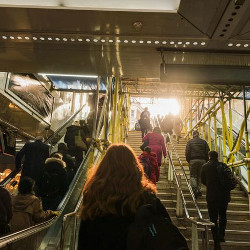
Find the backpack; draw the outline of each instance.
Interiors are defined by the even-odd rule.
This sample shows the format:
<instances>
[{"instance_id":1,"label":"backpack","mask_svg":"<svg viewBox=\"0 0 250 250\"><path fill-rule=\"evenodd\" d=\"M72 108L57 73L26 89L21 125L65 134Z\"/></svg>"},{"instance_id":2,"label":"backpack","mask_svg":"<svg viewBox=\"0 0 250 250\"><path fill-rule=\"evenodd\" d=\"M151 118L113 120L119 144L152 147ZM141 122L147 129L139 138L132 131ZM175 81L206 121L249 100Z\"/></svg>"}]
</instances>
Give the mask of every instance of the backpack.
<instances>
[{"instance_id":1,"label":"backpack","mask_svg":"<svg viewBox=\"0 0 250 250\"><path fill-rule=\"evenodd\" d=\"M141 129L141 127L139 122L138 120L135 124L135 129L136 131L140 131Z\"/></svg>"},{"instance_id":2,"label":"backpack","mask_svg":"<svg viewBox=\"0 0 250 250\"><path fill-rule=\"evenodd\" d=\"M232 190L236 187L237 183L237 181L234 176L231 170L227 165L223 163L219 163L217 167L217 169L219 180L220 185L227 191L231 191Z\"/></svg>"},{"instance_id":3,"label":"backpack","mask_svg":"<svg viewBox=\"0 0 250 250\"><path fill-rule=\"evenodd\" d=\"M141 155L140 162L143 166L145 174L146 174L148 179L150 179L152 170L152 165L151 167L150 159L144 155Z\"/></svg>"},{"instance_id":4,"label":"backpack","mask_svg":"<svg viewBox=\"0 0 250 250\"><path fill-rule=\"evenodd\" d=\"M38 195L41 196L49 197L53 197L57 196L60 192L60 184L59 175L56 173L51 173L46 170L46 168L45 168L37 184L38 188Z\"/></svg>"},{"instance_id":5,"label":"backpack","mask_svg":"<svg viewBox=\"0 0 250 250\"><path fill-rule=\"evenodd\" d=\"M165 218L157 213L155 207L150 204L140 206L136 213L134 222L129 226L127 236L127 250L189 250L185 239L179 231L177 227L173 225L169 219Z\"/></svg>"}]
</instances>

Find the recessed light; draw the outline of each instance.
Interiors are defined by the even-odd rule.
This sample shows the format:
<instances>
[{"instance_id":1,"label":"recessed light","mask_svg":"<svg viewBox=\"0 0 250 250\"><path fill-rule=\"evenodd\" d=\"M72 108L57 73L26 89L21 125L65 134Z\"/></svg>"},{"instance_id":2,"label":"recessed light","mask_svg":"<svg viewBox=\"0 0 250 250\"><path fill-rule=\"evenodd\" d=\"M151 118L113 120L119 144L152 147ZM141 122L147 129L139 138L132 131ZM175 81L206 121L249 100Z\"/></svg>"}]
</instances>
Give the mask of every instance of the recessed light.
<instances>
[{"instance_id":1,"label":"recessed light","mask_svg":"<svg viewBox=\"0 0 250 250\"><path fill-rule=\"evenodd\" d=\"M9 38L13 40L15 38L13 36L9 36L11 37Z\"/></svg>"},{"instance_id":2,"label":"recessed light","mask_svg":"<svg viewBox=\"0 0 250 250\"><path fill-rule=\"evenodd\" d=\"M31 39L30 38L26 36L25 39L27 40Z\"/></svg>"},{"instance_id":3,"label":"recessed light","mask_svg":"<svg viewBox=\"0 0 250 250\"><path fill-rule=\"evenodd\" d=\"M198 42L193 42L193 45L198 45Z\"/></svg>"},{"instance_id":4,"label":"recessed light","mask_svg":"<svg viewBox=\"0 0 250 250\"><path fill-rule=\"evenodd\" d=\"M101 39L101 42L104 43L105 41L105 39Z\"/></svg>"},{"instance_id":5,"label":"recessed light","mask_svg":"<svg viewBox=\"0 0 250 250\"><path fill-rule=\"evenodd\" d=\"M63 41L67 41L68 39L67 38L63 38Z\"/></svg>"},{"instance_id":6,"label":"recessed light","mask_svg":"<svg viewBox=\"0 0 250 250\"><path fill-rule=\"evenodd\" d=\"M124 40L124 43L128 43L128 40Z\"/></svg>"},{"instance_id":7,"label":"recessed light","mask_svg":"<svg viewBox=\"0 0 250 250\"><path fill-rule=\"evenodd\" d=\"M73 38L69 39L73 42L75 41L75 38Z\"/></svg>"},{"instance_id":8,"label":"recessed light","mask_svg":"<svg viewBox=\"0 0 250 250\"><path fill-rule=\"evenodd\" d=\"M132 43L136 43L136 40L132 40Z\"/></svg>"},{"instance_id":9,"label":"recessed light","mask_svg":"<svg viewBox=\"0 0 250 250\"><path fill-rule=\"evenodd\" d=\"M19 36L17 38L20 40L23 38Z\"/></svg>"},{"instance_id":10,"label":"recessed light","mask_svg":"<svg viewBox=\"0 0 250 250\"><path fill-rule=\"evenodd\" d=\"M167 44L167 42L166 41L162 41L162 44Z\"/></svg>"},{"instance_id":11,"label":"recessed light","mask_svg":"<svg viewBox=\"0 0 250 250\"><path fill-rule=\"evenodd\" d=\"M111 39L108 41L111 43L113 43L113 40Z\"/></svg>"},{"instance_id":12,"label":"recessed light","mask_svg":"<svg viewBox=\"0 0 250 250\"><path fill-rule=\"evenodd\" d=\"M121 41L119 38L117 41L116 39L116 43L120 43Z\"/></svg>"},{"instance_id":13,"label":"recessed light","mask_svg":"<svg viewBox=\"0 0 250 250\"><path fill-rule=\"evenodd\" d=\"M86 42L90 42L90 38L89 40L87 37Z\"/></svg>"},{"instance_id":14,"label":"recessed light","mask_svg":"<svg viewBox=\"0 0 250 250\"><path fill-rule=\"evenodd\" d=\"M189 43L187 40L186 45L190 45L190 41Z\"/></svg>"},{"instance_id":15,"label":"recessed light","mask_svg":"<svg viewBox=\"0 0 250 250\"><path fill-rule=\"evenodd\" d=\"M173 45L174 43L174 41L170 41L170 44Z\"/></svg>"},{"instance_id":16,"label":"recessed light","mask_svg":"<svg viewBox=\"0 0 250 250\"><path fill-rule=\"evenodd\" d=\"M141 43L141 44L145 42L142 40L140 40L139 43Z\"/></svg>"},{"instance_id":17,"label":"recessed light","mask_svg":"<svg viewBox=\"0 0 250 250\"><path fill-rule=\"evenodd\" d=\"M98 42L98 39L93 39L94 42Z\"/></svg>"},{"instance_id":18,"label":"recessed light","mask_svg":"<svg viewBox=\"0 0 250 250\"><path fill-rule=\"evenodd\" d=\"M7 39L7 36L2 36L3 39Z\"/></svg>"},{"instance_id":19,"label":"recessed light","mask_svg":"<svg viewBox=\"0 0 250 250\"><path fill-rule=\"evenodd\" d=\"M180 41L179 40L178 45L181 45L183 43Z\"/></svg>"},{"instance_id":20,"label":"recessed light","mask_svg":"<svg viewBox=\"0 0 250 250\"><path fill-rule=\"evenodd\" d=\"M60 41L60 38L55 38L56 41Z\"/></svg>"},{"instance_id":21,"label":"recessed light","mask_svg":"<svg viewBox=\"0 0 250 250\"><path fill-rule=\"evenodd\" d=\"M46 38L50 41L53 39L50 37Z\"/></svg>"},{"instance_id":22,"label":"recessed light","mask_svg":"<svg viewBox=\"0 0 250 250\"><path fill-rule=\"evenodd\" d=\"M159 44L159 41L155 41L155 44Z\"/></svg>"},{"instance_id":23,"label":"recessed light","mask_svg":"<svg viewBox=\"0 0 250 250\"><path fill-rule=\"evenodd\" d=\"M232 47L233 45L233 43L229 43L228 46L228 47Z\"/></svg>"},{"instance_id":24,"label":"recessed light","mask_svg":"<svg viewBox=\"0 0 250 250\"><path fill-rule=\"evenodd\" d=\"M40 40L45 40L45 38L44 37L40 37Z\"/></svg>"},{"instance_id":25,"label":"recessed light","mask_svg":"<svg viewBox=\"0 0 250 250\"><path fill-rule=\"evenodd\" d=\"M76 39L80 42L82 42L84 40L80 38Z\"/></svg>"},{"instance_id":26,"label":"recessed light","mask_svg":"<svg viewBox=\"0 0 250 250\"><path fill-rule=\"evenodd\" d=\"M242 45L240 44L236 44L236 47L240 47Z\"/></svg>"},{"instance_id":27,"label":"recessed light","mask_svg":"<svg viewBox=\"0 0 250 250\"><path fill-rule=\"evenodd\" d=\"M248 44L244 44L244 47L248 47L250 45Z\"/></svg>"},{"instance_id":28,"label":"recessed light","mask_svg":"<svg viewBox=\"0 0 250 250\"><path fill-rule=\"evenodd\" d=\"M151 44L151 41L147 41L148 44Z\"/></svg>"},{"instance_id":29,"label":"recessed light","mask_svg":"<svg viewBox=\"0 0 250 250\"><path fill-rule=\"evenodd\" d=\"M201 42L201 44L203 47L206 43L205 42Z\"/></svg>"},{"instance_id":30,"label":"recessed light","mask_svg":"<svg viewBox=\"0 0 250 250\"><path fill-rule=\"evenodd\" d=\"M37 40L37 37L33 37L33 40Z\"/></svg>"}]
</instances>

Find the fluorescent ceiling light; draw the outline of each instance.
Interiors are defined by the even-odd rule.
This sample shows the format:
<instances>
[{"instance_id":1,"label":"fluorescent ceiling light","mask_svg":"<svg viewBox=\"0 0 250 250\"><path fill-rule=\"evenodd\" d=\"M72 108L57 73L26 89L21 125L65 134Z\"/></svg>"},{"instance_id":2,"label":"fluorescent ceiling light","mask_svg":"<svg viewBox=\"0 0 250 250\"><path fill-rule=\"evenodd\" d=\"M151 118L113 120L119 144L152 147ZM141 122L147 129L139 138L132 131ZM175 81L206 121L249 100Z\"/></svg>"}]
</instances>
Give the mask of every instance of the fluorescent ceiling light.
<instances>
[{"instance_id":1,"label":"fluorescent ceiling light","mask_svg":"<svg viewBox=\"0 0 250 250\"><path fill-rule=\"evenodd\" d=\"M36 0L13 0L9 1L5 0L0 0L0 6L5 7L21 7L28 8L26 7L39 8L66 9L98 10L109 11L124 11L147 12L177 12L180 2L180 0L129 0L124 1L110 0L86 0L82 1L76 0L60 0L62 1L54 0L42 0L44 1Z\"/></svg>"},{"instance_id":2,"label":"fluorescent ceiling light","mask_svg":"<svg viewBox=\"0 0 250 250\"><path fill-rule=\"evenodd\" d=\"M61 74L45 73L38 73L38 75L47 76L57 76L68 77L72 77L87 78L96 78L99 76L87 75L77 75L65 74Z\"/></svg>"}]
</instances>

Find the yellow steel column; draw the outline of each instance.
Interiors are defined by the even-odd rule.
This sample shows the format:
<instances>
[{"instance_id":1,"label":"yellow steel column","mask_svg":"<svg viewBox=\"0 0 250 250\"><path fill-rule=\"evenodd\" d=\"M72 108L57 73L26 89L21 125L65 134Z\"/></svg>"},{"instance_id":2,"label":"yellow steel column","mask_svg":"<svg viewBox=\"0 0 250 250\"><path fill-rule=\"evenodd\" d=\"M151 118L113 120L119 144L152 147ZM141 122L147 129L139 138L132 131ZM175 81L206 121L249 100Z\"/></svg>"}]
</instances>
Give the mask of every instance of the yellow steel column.
<instances>
[{"instance_id":1,"label":"yellow steel column","mask_svg":"<svg viewBox=\"0 0 250 250\"><path fill-rule=\"evenodd\" d=\"M249 143L247 121L247 116L248 118L247 111L245 95L245 86L243 86L243 95L244 107L244 111L245 127L245 143L246 157L249 158L250 158ZM248 191L249 207L249 217L250 215L250 163L247 161L246 165L247 167L248 185Z\"/></svg>"},{"instance_id":2,"label":"yellow steel column","mask_svg":"<svg viewBox=\"0 0 250 250\"><path fill-rule=\"evenodd\" d=\"M117 117L117 113L118 97L119 99L118 92L119 88L118 83L118 78L116 78L115 83L114 95L113 104L113 112L112 119L113 117L112 122L112 143L116 142L116 128L117 124L116 123Z\"/></svg>"},{"instance_id":3,"label":"yellow steel column","mask_svg":"<svg viewBox=\"0 0 250 250\"><path fill-rule=\"evenodd\" d=\"M216 116L216 112L214 112L212 116L213 116L214 124L214 150L217 151L217 123Z\"/></svg>"},{"instance_id":4,"label":"yellow steel column","mask_svg":"<svg viewBox=\"0 0 250 250\"><path fill-rule=\"evenodd\" d=\"M189 129L190 133L189 137L191 137L192 129L192 121L193 117L192 108L192 97L190 97L189 100L190 113L189 122Z\"/></svg>"},{"instance_id":5,"label":"yellow steel column","mask_svg":"<svg viewBox=\"0 0 250 250\"><path fill-rule=\"evenodd\" d=\"M209 116L208 123L208 142L210 150L211 150L211 145L212 147L211 142L211 116Z\"/></svg>"},{"instance_id":6,"label":"yellow steel column","mask_svg":"<svg viewBox=\"0 0 250 250\"><path fill-rule=\"evenodd\" d=\"M205 127L205 123L202 123L202 129L203 139L206 140Z\"/></svg>"}]
</instances>

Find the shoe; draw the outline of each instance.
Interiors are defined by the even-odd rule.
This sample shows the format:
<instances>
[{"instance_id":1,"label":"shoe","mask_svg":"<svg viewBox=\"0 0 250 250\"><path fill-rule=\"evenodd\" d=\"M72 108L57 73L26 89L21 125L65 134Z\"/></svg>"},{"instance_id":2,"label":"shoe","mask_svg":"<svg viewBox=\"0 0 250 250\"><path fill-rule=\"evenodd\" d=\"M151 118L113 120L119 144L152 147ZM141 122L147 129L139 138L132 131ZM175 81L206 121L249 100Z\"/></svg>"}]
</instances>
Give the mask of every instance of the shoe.
<instances>
[{"instance_id":1,"label":"shoe","mask_svg":"<svg viewBox=\"0 0 250 250\"><path fill-rule=\"evenodd\" d=\"M197 193L197 196L200 197L202 196L202 192L201 191Z\"/></svg>"},{"instance_id":2,"label":"shoe","mask_svg":"<svg viewBox=\"0 0 250 250\"><path fill-rule=\"evenodd\" d=\"M222 237L218 240L221 242L225 242L225 238L223 237Z\"/></svg>"}]
</instances>

